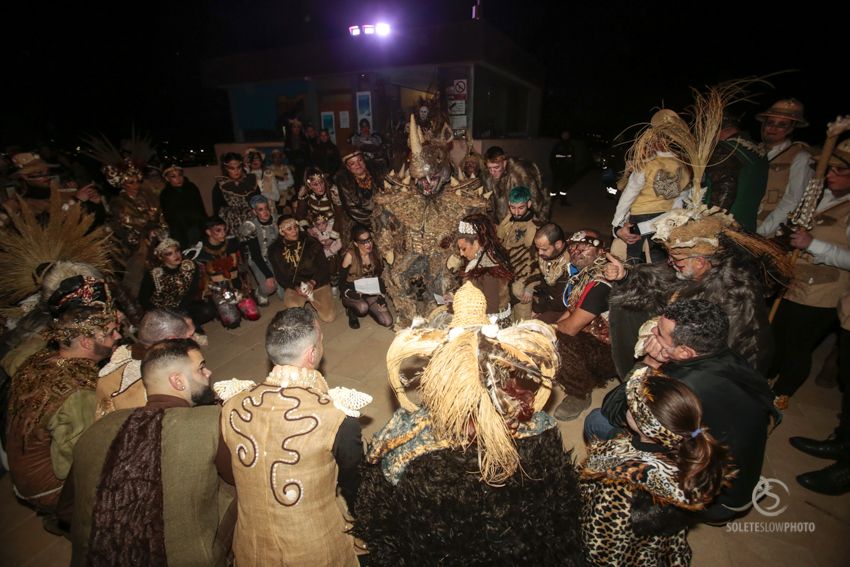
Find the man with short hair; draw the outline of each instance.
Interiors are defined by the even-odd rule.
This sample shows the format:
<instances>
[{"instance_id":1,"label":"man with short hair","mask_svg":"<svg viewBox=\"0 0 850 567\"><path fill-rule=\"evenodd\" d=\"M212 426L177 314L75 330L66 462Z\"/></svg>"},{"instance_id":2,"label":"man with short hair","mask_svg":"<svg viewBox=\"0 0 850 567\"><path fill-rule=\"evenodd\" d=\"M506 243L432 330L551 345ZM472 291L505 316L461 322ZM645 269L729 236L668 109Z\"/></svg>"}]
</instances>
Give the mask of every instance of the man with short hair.
<instances>
[{"instance_id":1,"label":"man with short hair","mask_svg":"<svg viewBox=\"0 0 850 567\"><path fill-rule=\"evenodd\" d=\"M570 277L578 273L578 269L570 266L570 259L563 230L557 224L549 223L537 230L534 239L534 244L537 251L539 272L539 281L534 290L534 298L532 306L533 316L547 323L555 323L562 315L566 307L563 300L563 294Z\"/></svg>"},{"instance_id":2,"label":"man with short hair","mask_svg":"<svg viewBox=\"0 0 850 567\"><path fill-rule=\"evenodd\" d=\"M363 456L359 422L339 409L329 395L327 381L317 369L323 356L323 333L314 313L310 308L298 307L279 312L269 325L266 335L266 352L275 366L261 384L227 399L222 410L221 425L224 438L233 458L233 471L238 493L238 517L233 548L236 563L244 567L275 564L357 566L353 537L348 532L350 527L345 504L354 505L359 480L358 466ZM345 500L337 498L338 487Z\"/></svg>"},{"instance_id":3,"label":"man with short hair","mask_svg":"<svg viewBox=\"0 0 850 567\"><path fill-rule=\"evenodd\" d=\"M75 451L75 462L68 488L63 494L63 503L72 502L72 565L225 565L232 531L232 513L225 514L232 501L233 489L221 484L219 476L232 484L230 456L220 436L220 408L213 404L214 395L210 387L211 374L197 343L188 339L172 339L157 343L148 350L142 362L142 380L149 397L144 407L115 412L98 421L80 440ZM70 506L63 506L62 516L67 517Z\"/></svg>"},{"instance_id":4,"label":"man with short hair","mask_svg":"<svg viewBox=\"0 0 850 567\"><path fill-rule=\"evenodd\" d=\"M769 163L767 187L759 207L757 232L764 236L773 236L780 224L786 222L787 216L799 203L808 184L813 175L813 171L809 164L811 157L806 143L791 140L794 129L808 126L808 122L804 119L804 107L800 101L793 98L776 101L769 109L756 115L756 119L762 124L761 129L762 147Z\"/></svg>"},{"instance_id":5,"label":"man with short hair","mask_svg":"<svg viewBox=\"0 0 850 567\"><path fill-rule=\"evenodd\" d=\"M495 205L496 218L501 219L509 212L508 207L509 193L514 187L521 186L529 188L531 195L532 206L537 220L542 223L549 221L551 200L548 192L543 188L542 177L538 166L532 162L515 158L509 158L501 147L495 146L489 148L485 154L486 171L482 171L483 182L487 191L492 192Z\"/></svg>"},{"instance_id":6,"label":"man with short hair","mask_svg":"<svg viewBox=\"0 0 850 567\"><path fill-rule=\"evenodd\" d=\"M263 194L252 197L250 203L254 212L254 218L245 221L240 229L240 234L247 246L248 252L248 264L258 284L257 293L258 304L262 306L269 305L269 296L276 292L282 297L283 289L278 286L268 257L269 248L279 235L276 222L277 216L275 209Z\"/></svg>"},{"instance_id":7,"label":"man with short hair","mask_svg":"<svg viewBox=\"0 0 850 567\"><path fill-rule=\"evenodd\" d=\"M168 310L156 309L146 313L140 323L138 330L138 341L130 345L122 345L115 350L107 364L100 370L96 388L97 405L95 412L95 421L116 410L141 407L145 405L147 396L142 380L141 366L143 357L153 344L166 339L188 339L194 335L195 327L190 317Z\"/></svg>"},{"instance_id":8,"label":"man with short hair","mask_svg":"<svg viewBox=\"0 0 850 567\"><path fill-rule=\"evenodd\" d=\"M616 373L611 353L608 320L608 301L611 284L602 277L600 262L605 256L605 247L600 233L593 229L582 229L572 234L568 242L570 266L579 269L578 273L570 277L563 292L564 311L556 323L559 353L562 359L557 381L565 391L566 397L555 411L555 418L564 421L575 419L579 414L590 406L592 393L595 388L604 386Z\"/></svg>"},{"instance_id":9,"label":"man with short hair","mask_svg":"<svg viewBox=\"0 0 850 567\"><path fill-rule=\"evenodd\" d=\"M526 187L514 187L509 194L509 214L504 217L496 230L497 236L509 254L510 262L514 272L514 280L510 287L512 307L512 318L516 321L531 318L531 304L533 297L535 276L539 275L534 238L540 224L535 220L530 190Z\"/></svg>"},{"instance_id":10,"label":"man with short hair","mask_svg":"<svg viewBox=\"0 0 850 567\"><path fill-rule=\"evenodd\" d=\"M79 437L93 422L95 405L95 387L99 362L109 357L119 339L117 314L105 283L92 277L74 276L63 281L48 302L53 321L49 331L50 346L31 356L15 373L9 397L9 414L5 447L16 494L40 512L53 513L71 465L73 448Z\"/></svg>"},{"instance_id":11,"label":"man with short hair","mask_svg":"<svg viewBox=\"0 0 850 567\"><path fill-rule=\"evenodd\" d=\"M676 301L667 306L644 344L644 364L660 369L666 375L680 380L692 389L702 404L703 422L714 437L728 447L738 473L730 486L722 491L713 504L698 514L702 520L715 522L728 520L750 507L753 490L759 480L764 457L768 430L771 420L778 422L782 417L772 406L772 396L766 381L742 358L727 347L729 321L721 307L703 299ZM594 410L585 421L585 436L609 439L626 428L626 394L624 384L609 392L600 410Z\"/></svg>"}]
</instances>

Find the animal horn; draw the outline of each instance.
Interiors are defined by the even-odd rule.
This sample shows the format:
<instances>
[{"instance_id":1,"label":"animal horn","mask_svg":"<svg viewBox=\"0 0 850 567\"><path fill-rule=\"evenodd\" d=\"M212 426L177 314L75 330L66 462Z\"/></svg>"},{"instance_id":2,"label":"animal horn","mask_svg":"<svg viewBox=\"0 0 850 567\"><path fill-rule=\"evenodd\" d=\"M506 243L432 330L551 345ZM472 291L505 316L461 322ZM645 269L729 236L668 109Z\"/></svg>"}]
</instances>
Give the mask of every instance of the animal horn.
<instances>
[{"instance_id":1,"label":"animal horn","mask_svg":"<svg viewBox=\"0 0 850 567\"><path fill-rule=\"evenodd\" d=\"M422 150L422 143L419 134L419 129L415 119L415 115L411 114L410 119L410 136L409 140L411 151L413 155L419 155Z\"/></svg>"}]
</instances>

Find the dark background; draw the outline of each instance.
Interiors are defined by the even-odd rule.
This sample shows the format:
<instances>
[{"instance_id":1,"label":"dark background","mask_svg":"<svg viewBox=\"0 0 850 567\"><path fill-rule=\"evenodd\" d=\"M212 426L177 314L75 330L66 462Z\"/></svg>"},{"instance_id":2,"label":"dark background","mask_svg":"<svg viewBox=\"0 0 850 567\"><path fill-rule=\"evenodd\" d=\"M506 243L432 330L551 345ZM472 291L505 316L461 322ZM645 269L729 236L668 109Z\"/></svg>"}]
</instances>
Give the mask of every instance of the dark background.
<instances>
[{"instance_id":1,"label":"dark background","mask_svg":"<svg viewBox=\"0 0 850 567\"><path fill-rule=\"evenodd\" d=\"M202 85L200 63L204 58L347 35L347 25L382 20L403 28L471 18L472 0L368 1L177 0L140 2L36 4L20 2L4 9L3 53L5 60L4 101L0 115L0 147L27 149L46 139L72 148L83 133L102 132L114 138L129 136L131 126L173 146L203 148L232 139L227 93ZM797 135L815 144L822 140L826 121L850 110L845 84L848 66L848 8L828 8L812 3L798 3L793 12L774 3L757 14L744 13L756 7L744 2L586 2L482 0L482 17L537 57L547 68L541 135L556 135L562 128L613 136L628 126L646 120L657 106L683 108L690 100L689 90L726 80L789 70L769 79L773 86L755 89L753 104L740 107L749 114L745 124L758 136L752 116L779 98L794 96L804 101L811 126Z\"/></svg>"}]
</instances>

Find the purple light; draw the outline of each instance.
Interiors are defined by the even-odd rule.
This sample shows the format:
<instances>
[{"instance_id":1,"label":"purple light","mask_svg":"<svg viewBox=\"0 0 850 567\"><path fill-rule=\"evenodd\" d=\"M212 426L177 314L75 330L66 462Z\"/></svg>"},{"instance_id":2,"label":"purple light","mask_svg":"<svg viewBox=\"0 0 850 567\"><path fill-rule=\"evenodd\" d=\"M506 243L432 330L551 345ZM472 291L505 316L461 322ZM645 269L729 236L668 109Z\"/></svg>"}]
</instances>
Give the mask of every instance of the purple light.
<instances>
[{"instance_id":1,"label":"purple light","mask_svg":"<svg viewBox=\"0 0 850 567\"><path fill-rule=\"evenodd\" d=\"M363 31L365 35L374 35L375 33L375 26L371 24L367 24L363 25Z\"/></svg>"},{"instance_id":2,"label":"purple light","mask_svg":"<svg viewBox=\"0 0 850 567\"><path fill-rule=\"evenodd\" d=\"M390 26L388 23L380 22L375 25L375 30L378 35L382 36L386 36L390 34Z\"/></svg>"},{"instance_id":3,"label":"purple light","mask_svg":"<svg viewBox=\"0 0 850 567\"><path fill-rule=\"evenodd\" d=\"M351 36L358 36L361 34L361 30L359 26L356 25L348 27Z\"/></svg>"}]
</instances>

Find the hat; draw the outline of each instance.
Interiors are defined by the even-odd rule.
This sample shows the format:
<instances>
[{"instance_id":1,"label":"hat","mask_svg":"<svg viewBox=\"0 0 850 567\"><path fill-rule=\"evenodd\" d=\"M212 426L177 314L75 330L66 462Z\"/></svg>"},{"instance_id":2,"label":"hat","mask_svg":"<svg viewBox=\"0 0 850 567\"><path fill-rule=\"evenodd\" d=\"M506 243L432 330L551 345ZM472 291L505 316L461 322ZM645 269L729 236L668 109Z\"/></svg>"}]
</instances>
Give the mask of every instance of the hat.
<instances>
[{"instance_id":1,"label":"hat","mask_svg":"<svg viewBox=\"0 0 850 567\"><path fill-rule=\"evenodd\" d=\"M59 167L57 165L46 163L37 153L28 152L15 154L10 158L18 170L13 175L17 177L22 176L27 176L37 172L46 169Z\"/></svg>"},{"instance_id":2,"label":"hat","mask_svg":"<svg viewBox=\"0 0 850 567\"><path fill-rule=\"evenodd\" d=\"M268 204L268 199L263 195L259 194L252 197L249 202L250 207L253 208L260 204Z\"/></svg>"},{"instance_id":3,"label":"hat","mask_svg":"<svg viewBox=\"0 0 850 567\"><path fill-rule=\"evenodd\" d=\"M653 115L650 121L650 124L654 129L666 124L678 122L683 122L682 118L673 110L664 108L658 111Z\"/></svg>"},{"instance_id":4,"label":"hat","mask_svg":"<svg viewBox=\"0 0 850 567\"><path fill-rule=\"evenodd\" d=\"M126 157L120 164L116 165L107 164L103 168L103 172L107 180L110 185L117 188L122 186L127 180L135 178L141 180L143 176L142 172L132 160L130 157Z\"/></svg>"},{"instance_id":5,"label":"hat","mask_svg":"<svg viewBox=\"0 0 850 567\"><path fill-rule=\"evenodd\" d=\"M709 256L714 254L719 246L719 236L724 229L736 225L734 218L721 209L715 207L709 208L704 206L691 209L675 209L655 222L656 231L653 240L660 242L666 247L671 254L678 251L682 251L695 256Z\"/></svg>"},{"instance_id":6,"label":"hat","mask_svg":"<svg viewBox=\"0 0 850 567\"><path fill-rule=\"evenodd\" d=\"M165 238L157 245L154 251L155 256L159 258L167 250L172 247L176 247L180 250L180 246L179 242L171 238Z\"/></svg>"},{"instance_id":7,"label":"hat","mask_svg":"<svg viewBox=\"0 0 850 567\"><path fill-rule=\"evenodd\" d=\"M828 164L831 166L842 167L850 167L850 138L848 138L835 147L831 155ZM816 161L820 159L820 155L813 157Z\"/></svg>"},{"instance_id":8,"label":"hat","mask_svg":"<svg viewBox=\"0 0 850 567\"><path fill-rule=\"evenodd\" d=\"M163 177L167 176L169 172L174 171L182 171L183 167L176 163L170 163L165 165L161 172Z\"/></svg>"},{"instance_id":9,"label":"hat","mask_svg":"<svg viewBox=\"0 0 850 567\"><path fill-rule=\"evenodd\" d=\"M762 122L769 117L790 119L797 122L796 127L805 127L810 124L803 118L804 108L803 103L793 98L776 101L770 108L763 112L756 115L756 120Z\"/></svg>"},{"instance_id":10,"label":"hat","mask_svg":"<svg viewBox=\"0 0 850 567\"><path fill-rule=\"evenodd\" d=\"M48 307L53 320L49 328L45 330L44 335L48 340L67 341L79 336L91 337L102 331L109 323L117 322L117 315L113 305L110 291L106 283L102 280L86 276L73 276L62 281L57 290L53 293L48 301ZM71 319L61 320L61 316L69 310L78 307L85 307L96 308L94 312L79 315Z\"/></svg>"},{"instance_id":11,"label":"hat","mask_svg":"<svg viewBox=\"0 0 850 567\"><path fill-rule=\"evenodd\" d=\"M508 200L510 204L520 204L528 202L531 198L531 193L529 188L524 186L517 186L510 191Z\"/></svg>"},{"instance_id":12,"label":"hat","mask_svg":"<svg viewBox=\"0 0 850 567\"><path fill-rule=\"evenodd\" d=\"M355 157L360 156L362 157L363 155L362 151L358 150L356 150L352 152L343 156L341 161L345 164L346 163L351 159Z\"/></svg>"}]
</instances>

